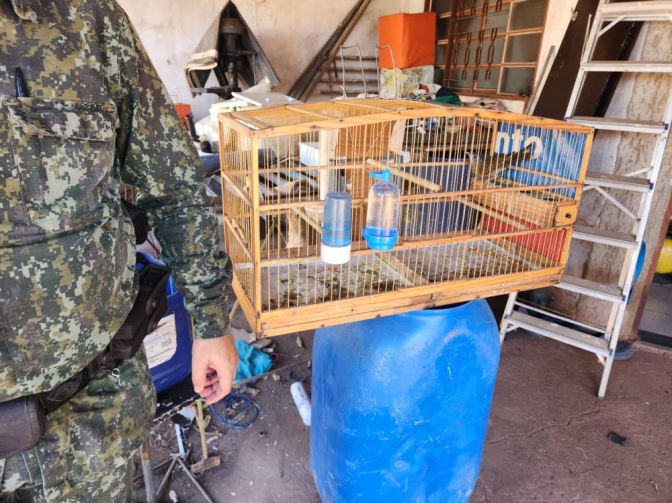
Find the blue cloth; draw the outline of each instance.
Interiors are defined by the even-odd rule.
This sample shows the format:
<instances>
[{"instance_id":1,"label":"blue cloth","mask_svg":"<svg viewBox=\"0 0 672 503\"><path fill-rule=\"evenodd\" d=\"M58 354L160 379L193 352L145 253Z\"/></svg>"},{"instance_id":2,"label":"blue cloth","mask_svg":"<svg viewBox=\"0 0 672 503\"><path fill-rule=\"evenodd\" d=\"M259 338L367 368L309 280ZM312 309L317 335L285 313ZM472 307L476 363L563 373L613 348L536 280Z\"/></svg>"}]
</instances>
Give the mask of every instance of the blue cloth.
<instances>
[{"instance_id":1,"label":"blue cloth","mask_svg":"<svg viewBox=\"0 0 672 503\"><path fill-rule=\"evenodd\" d=\"M236 340L235 345L239 355L239 361L234 382L238 382L252 377L260 375L270 370L272 363L271 357L267 354L254 347L245 341L240 340Z\"/></svg>"}]
</instances>

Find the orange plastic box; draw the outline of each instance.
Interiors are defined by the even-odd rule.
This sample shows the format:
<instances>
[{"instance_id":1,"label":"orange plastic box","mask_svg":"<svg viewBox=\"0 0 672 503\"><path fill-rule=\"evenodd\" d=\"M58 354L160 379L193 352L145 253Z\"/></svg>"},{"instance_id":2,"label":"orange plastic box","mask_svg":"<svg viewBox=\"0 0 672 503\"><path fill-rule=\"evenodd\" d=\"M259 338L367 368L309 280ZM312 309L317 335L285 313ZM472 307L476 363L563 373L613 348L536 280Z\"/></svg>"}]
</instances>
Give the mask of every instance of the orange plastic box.
<instances>
[{"instance_id":1,"label":"orange plastic box","mask_svg":"<svg viewBox=\"0 0 672 503\"><path fill-rule=\"evenodd\" d=\"M184 126L184 127L188 129L188 124L186 116L192 114L192 110L191 105L182 103L176 103L175 106L179 117Z\"/></svg>"},{"instance_id":2,"label":"orange plastic box","mask_svg":"<svg viewBox=\"0 0 672 503\"><path fill-rule=\"evenodd\" d=\"M393 50L396 67L401 69L429 65L433 65L435 57L436 13L432 12L412 14L403 13L379 17L379 47L390 45ZM390 51L381 48L379 62L380 68L390 69L394 68Z\"/></svg>"}]
</instances>

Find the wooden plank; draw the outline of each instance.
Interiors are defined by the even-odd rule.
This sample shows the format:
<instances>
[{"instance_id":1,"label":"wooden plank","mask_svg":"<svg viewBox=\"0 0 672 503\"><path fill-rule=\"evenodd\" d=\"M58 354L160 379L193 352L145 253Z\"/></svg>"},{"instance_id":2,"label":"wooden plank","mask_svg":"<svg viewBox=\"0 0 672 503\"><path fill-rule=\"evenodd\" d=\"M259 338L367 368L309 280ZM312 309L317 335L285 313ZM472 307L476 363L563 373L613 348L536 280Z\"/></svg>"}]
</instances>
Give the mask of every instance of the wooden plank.
<instances>
[{"instance_id":1,"label":"wooden plank","mask_svg":"<svg viewBox=\"0 0 672 503\"><path fill-rule=\"evenodd\" d=\"M220 199L222 206L222 216L223 220L226 220L225 212L227 208L226 196L227 188L227 181L222 175L221 180L221 199ZM220 140L224 137L223 126L221 122L218 122L217 126ZM219 146L220 159L224 158L224 144L220 141ZM228 251L228 245L225 239L225 247ZM221 168L221 160L220 163L220 171L222 171ZM224 233L226 232L224 228Z\"/></svg>"},{"instance_id":2,"label":"wooden plank","mask_svg":"<svg viewBox=\"0 0 672 503\"><path fill-rule=\"evenodd\" d=\"M413 298L428 295L445 295L451 298L467 299L498 295L503 292L516 291L520 285L531 285L529 289L536 288L541 284L547 284L550 277L553 285L558 282L563 268L556 267L542 270L472 279L466 279L441 283L428 284L424 286L403 288L393 291L297 307L273 310L261 313L262 321L283 320L280 322L289 325L306 321L314 321L356 312L375 312L386 307L394 306L413 305Z\"/></svg>"},{"instance_id":3,"label":"wooden plank","mask_svg":"<svg viewBox=\"0 0 672 503\"><path fill-rule=\"evenodd\" d=\"M235 223L235 221L231 220L225 215L223 219L225 226L227 226L244 252L247 257L249 258L250 262L254 262L254 258L251 252L247 249L247 245L245 244L242 232Z\"/></svg>"},{"instance_id":4,"label":"wooden plank","mask_svg":"<svg viewBox=\"0 0 672 503\"><path fill-rule=\"evenodd\" d=\"M228 189L232 190L235 194L245 202L248 207L252 207L253 205L249 198L227 174L228 173L221 171L220 175L222 179L225 183L222 192L223 197L225 192Z\"/></svg>"},{"instance_id":5,"label":"wooden plank","mask_svg":"<svg viewBox=\"0 0 672 503\"><path fill-rule=\"evenodd\" d=\"M252 125L258 129L267 129L274 126L270 124L251 116L249 114L245 114L238 112L229 112L230 116L240 122L248 123Z\"/></svg>"},{"instance_id":6,"label":"wooden plank","mask_svg":"<svg viewBox=\"0 0 672 503\"><path fill-rule=\"evenodd\" d=\"M230 118L231 112L218 114L219 123L234 130L235 131L247 137L251 137L255 130L251 128L247 125L236 120L232 116ZM222 136L220 136L220 145L222 142Z\"/></svg>"},{"instance_id":7,"label":"wooden plank","mask_svg":"<svg viewBox=\"0 0 672 503\"><path fill-rule=\"evenodd\" d=\"M490 110L445 107L436 105L428 105L428 107L398 111L385 110L385 112L305 123L296 125L280 126L257 130L259 138L266 138L314 132L322 130L341 129L359 126L419 118L436 117L457 117L475 118L496 121L512 121L519 125L533 126L565 131L570 131L589 134L592 128L576 124L544 118ZM344 100L339 103L348 105L350 100Z\"/></svg>"},{"instance_id":8,"label":"wooden plank","mask_svg":"<svg viewBox=\"0 0 672 503\"><path fill-rule=\"evenodd\" d=\"M254 303L255 313L260 314L262 305L261 296L261 272L260 213L260 202L258 197L253 197L252 218L251 226L252 232L252 241L254 265ZM252 140L252 159L251 194L259 194L259 162L258 139L255 135Z\"/></svg>"},{"instance_id":9,"label":"wooden plank","mask_svg":"<svg viewBox=\"0 0 672 503\"><path fill-rule=\"evenodd\" d=\"M589 164L590 155L594 139L594 132L590 131L587 135L579 175L579 181L582 185L576 189L575 199L577 210L577 217L578 215L578 211L583 193L583 184L587 175ZM569 256L572 237L573 227L570 227L567 232L567 236L561 256L560 260L561 264L566 264ZM575 219L573 223L577 221Z\"/></svg>"},{"instance_id":10,"label":"wooden plank","mask_svg":"<svg viewBox=\"0 0 672 503\"><path fill-rule=\"evenodd\" d=\"M372 147L375 146L376 150L381 153L387 153L389 150L389 143L393 128L393 124L389 122L378 122L373 124L367 124L366 127L358 127L338 130L336 146L334 153L336 158L343 158L347 160L362 159L371 157L372 153Z\"/></svg>"},{"instance_id":11,"label":"wooden plank","mask_svg":"<svg viewBox=\"0 0 672 503\"><path fill-rule=\"evenodd\" d=\"M294 208L294 213L302 219L320 235L322 234L322 227L316 222L307 214L303 208Z\"/></svg>"},{"instance_id":12,"label":"wooden plank","mask_svg":"<svg viewBox=\"0 0 672 503\"><path fill-rule=\"evenodd\" d=\"M493 214L487 213L500 220L507 222L511 221L516 222L516 226L526 228L530 225L545 227L553 223L557 212L557 204L552 201L545 201L527 193L518 186L518 191L513 191L497 193L488 193L480 180L473 180L472 187L476 190L483 191L473 197L475 202L491 210L495 210ZM514 213L518 220L507 218L507 214L512 217ZM536 193L545 194L544 190ZM529 225L524 225L521 220Z\"/></svg>"},{"instance_id":13,"label":"wooden plank","mask_svg":"<svg viewBox=\"0 0 672 503\"><path fill-rule=\"evenodd\" d=\"M325 310L325 304L321 305L322 317L309 319L300 315L292 317L292 322L288 323L288 317L268 317L269 313L262 313L261 320L261 337L271 337L296 332L386 316L427 308L441 306L471 300L475 298L482 298L499 295L516 291L548 287L558 282L560 278L560 271L555 274L529 281L519 280L485 288L474 297L474 291L464 293L459 289L394 299L386 299L383 304L363 304L360 299L359 307L355 305L345 308L336 305L345 301L336 301L326 304L330 307ZM282 312L293 310L300 310L305 308L282 309Z\"/></svg>"},{"instance_id":14,"label":"wooden plank","mask_svg":"<svg viewBox=\"0 0 672 503\"><path fill-rule=\"evenodd\" d=\"M404 171L400 170L395 167L380 162L373 159L367 159L367 164L368 164L382 170L387 169L392 174L407 181L428 189L433 192L441 192L444 190L442 185L430 181L423 178Z\"/></svg>"},{"instance_id":15,"label":"wooden plank","mask_svg":"<svg viewBox=\"0 0 672 503\"><path fill-rule=\"evenodd\" d=\"M232 279L232 287L236 296L236 300L238 301L249 324L255 333L257 333L261 330L261 326L260 322L255 314L254 308L251 303L239 280L236 276L234 270L234 276Z\"/></svg>"},{"instance_id":16,"label":"wooden plank","mask_svg":"<svg viewBox=\"0 0 672 503\"><path fill-rule=\"evenodd\" d=\"M545 192L550 189L577 189L582 185L576 182L571 184L538 186L538 187L531 186L522 188L517 186L505 187L499 187L487 189L472 189L457 191L448 191L430 194L422 194L402 195L400 199L402 203L407 202L448 202L452 200L461 200L463 196L473 196L487 194L493 194L511 192L517 193L522 192ZM314 199L305 199L300 201L261 205L260 209L262 213L285 209L300 208L309 205L319 205L324 203ZM367 204L369 199L361 198L353 198L352 204Z\"/></svg>"},{"instance_id":17,"label":"wooden plank","mask_svg":"<svg viewBox=\"0 0 672 503\"><path fill-rule=\"evenodd\" d=\"M380 253L376 255L380 260L392 268L406 279L415 285L422 286L430 284L421 274L409 267L390 253Z\"/></svg>"},{"instance_id":18,"label":"wooden plank","mask_svg":"<svg viewBox=\"0 0 672 503\"><path fill-rule=\"evenodd\" d=\"M507 217L499 212L491 210L488 208L461 196L456 199L463 204L472 208L480 212L502 221L510 225L519 229L526 229L526 226L522 224L518 221Z\"/></svg>"},{"instance_id":19,"label":"wooden plank","mask_svg":"<svg viewBox=\"0 0 672 503\"><path fill-rule=\"evenodd\" d=\"M523 231L517 231L492 234L479 234L475 232L463 233L449 233L445 235L438 235L434 238L414 241L410 240L401 241L395 246L394 251L412 250L428 246L438 246L446 244L454 244L466 242L493 241L503 238L507 239L531 235L548 233L568 229L551 227L543 229L527 229ZM263 254L261 266L265 268L292 264L307 263L320 260L320 254L319 245L304 247L304 256L292 256L293 251L285 250L272 250ZM364 241L353 241L351 245L351 256L373 255L380 252L369 249Z\"/></svg>"},{"instance_id":20,"label":"wooden plank","mask_svg":"<svg viewBox=\"0 0 672 503\"><path fill-rule=\"evenodd\" d=\"M539 117L523 115L510 112L497 111L426 104L424 107L404 110L390 110L381 108L380 112L350 117L324 119L297 125L273 126L255 131L263 138L306 132L313 132L323 129L340 129L354 126L417 118L440 117L479 119L495 121L512 121L519 125L542 127L551 129L588 134L592 132L592 128L578 124ZM244 112L236 112L220 114L220 120L231 126L240 125L240 121L255 121L260 126L263 122L263 109L255 111L254 119ZM375 106L352 99L339 101L333 105L363 106L370 109ZM297 111L309 105L287 105L268 109L275 111L279 109L291 107L290 110ZM315 114L309 108L308 113ZM400 105L404 105L403 101L399 100ZM253 128L258 126L250 124ZM230 116L235 113L235 118Z\"/></svg>"},{"instance_id":21,"label":"wooden plank","mask_svg":"<svg viewBox=\"0 0 672 503\"><path fill-rule=\"evenodd\" d=\"M516 171L524 172L530 174L541 177L563 182L564 183L573 183L573 180L556 175L550 173L546 173L539 171L533 170L512 164L510 168Z\"/></svg>"},{"instance_id":22,"label":"wooden plank","mask_svg":"<svg viewBox=\"0 0 672 503\"><path fill-rule=\"evenodd\" d=\"M313 116L318 118L322 120L331 120L333 119L329 116L315 112L311 110L307 110L298 106L291 105L287 105L285 108L289 110L295 111L304 114Z\"/></svg>"},{"instance_id":23,"label":"wooden plank","mask_svg":"<svg viewBox=\"0 0 672 503\"><path fill-rule=\"evenodd\" d=\"M557 262L550 257L542 255L528 248L510 241L501 241L496 244L509 252L520 257L524 260L532 262L541 267L550 262L552 267ZM561 266L564 263L560 263Z\"/></svg>"}]
</instances>

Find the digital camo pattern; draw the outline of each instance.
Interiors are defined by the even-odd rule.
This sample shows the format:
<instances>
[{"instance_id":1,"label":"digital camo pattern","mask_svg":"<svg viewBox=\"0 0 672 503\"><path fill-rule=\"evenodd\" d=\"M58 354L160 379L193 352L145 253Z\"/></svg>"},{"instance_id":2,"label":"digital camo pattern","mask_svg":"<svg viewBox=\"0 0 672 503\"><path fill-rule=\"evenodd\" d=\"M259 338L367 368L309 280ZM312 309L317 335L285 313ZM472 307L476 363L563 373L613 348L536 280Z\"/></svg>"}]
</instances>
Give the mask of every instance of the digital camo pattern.
<instances>
[{"instance_id":1,"label":"digital camo pattern","mask_svg":"<svg viewBox=\"0 0 672 503\"><path fill-rule=\"evenodd\" d=\"M155 397L144 353L142 349L136 357L120 365L119 381L104 371L81 392L54 413L47 417L47 434L35 448L6 460L0 460L0 502L9 495L21 502L90 502L113 503L131 501L132 481L129 472L129 460L132 453L138 449L149 431L155 410Z\"/></svg>"},{"instance_id":2,"label":"digital camo pattern","mask_svg":"<svg viewBox=\"0 0 672 503\"><path fill-rule=\"evenodd\" d=\"M119 186L121 182L139 187L138 203L146 209L195 320L196 337L209 338L229 333L224 294L230 280L227 258L214 258L217 247L216 220L202 193L199 158L138 38L122 10L111 0L0 0L0 401L51 389L89 363L105 346L122 323L135 296L133 227L120 205ZM16 98L14 67L21 67L30 97Z\"/></svg>"}]
</instances>

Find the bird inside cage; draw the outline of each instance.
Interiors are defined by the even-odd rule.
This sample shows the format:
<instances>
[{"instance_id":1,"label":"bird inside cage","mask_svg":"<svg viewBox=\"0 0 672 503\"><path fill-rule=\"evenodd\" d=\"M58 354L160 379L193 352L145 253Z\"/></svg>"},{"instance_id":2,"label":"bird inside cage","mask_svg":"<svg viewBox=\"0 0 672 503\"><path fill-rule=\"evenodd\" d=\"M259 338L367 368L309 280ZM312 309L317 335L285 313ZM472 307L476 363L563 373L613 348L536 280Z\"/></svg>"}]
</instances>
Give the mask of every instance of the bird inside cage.
<instances>
[{"instance_id":1,"label":"bird inside cage","mask_svg":"<svg viewBox=\"0 0 672 503\"><path fill-rule=\"evenodd\" d=\"M506 154L494 154L483 156L476 154L469 154L470 160L470 167L472 175L477 179L490 181L498 177L514 163L518 163L534 159L536 154L529 144L524 150L519 151Z\"/></svg>"}]
</instances>

